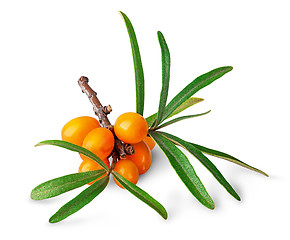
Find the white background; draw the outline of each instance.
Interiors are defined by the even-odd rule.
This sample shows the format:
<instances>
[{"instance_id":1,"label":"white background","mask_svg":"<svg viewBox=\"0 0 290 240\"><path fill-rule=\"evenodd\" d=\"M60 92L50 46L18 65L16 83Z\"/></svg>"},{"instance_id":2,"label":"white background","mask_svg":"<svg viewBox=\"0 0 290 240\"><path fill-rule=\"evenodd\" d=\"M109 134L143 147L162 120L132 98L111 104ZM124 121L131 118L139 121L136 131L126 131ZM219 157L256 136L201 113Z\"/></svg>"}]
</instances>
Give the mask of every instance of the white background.
<instances>
[{"instance_id":1,"label":"white background","mask_svg":"<svg viewBox=\"0 0 290 240\"><path fill-rule=\"evenodd\" d=\"M8 239L26 238L33 239L109 239L113 238L124 239L174 238L201 239L289 239L289 234L289 132L289 66L290 46L289 27L290 19L288 1L207 1L95 1L14 1L0 2L0 14L1 138L1 235ZM215 211L206 209L192 196L177 176L161 151L156 147L153 152L153 163L151 168L139 181L138 185L162 203L168 211L168 220L164 220L149 207L124 190L119 189L111 180L107 189L88 205L64 221L57 224L47 223L50 216L83 189L78 189L55 198L38 202L30 199L30 191L37 185L47 180L77 171L80 161L78 154L54 147L48 146L33 148L37 142L49 139L59 139L62 126L72 118L85 115L94 116L90 103L77 84L78 78L83 75L88 76L91 85L104 105L111 104L113 111L109 116L112 123L122 112L135 111L134 75L129 38L119 10L126 13L134 25L142 57L146 83L145 117L157 110L161 83L161 71L160 50L156 33L159 29L164 34L171 52L172 66L169 100L197 76L217 67L232 65L234 70L195 95L206 100L184 112L190 114L213 110L208 115L178 123L173 127L168 127L167 131L190 141L226 152L268 173L269 178L217 158L210 158L243 199L240 203L231 197L203 166L190 155L189 158L216 205Z\"/></svg>"}]
</instances>

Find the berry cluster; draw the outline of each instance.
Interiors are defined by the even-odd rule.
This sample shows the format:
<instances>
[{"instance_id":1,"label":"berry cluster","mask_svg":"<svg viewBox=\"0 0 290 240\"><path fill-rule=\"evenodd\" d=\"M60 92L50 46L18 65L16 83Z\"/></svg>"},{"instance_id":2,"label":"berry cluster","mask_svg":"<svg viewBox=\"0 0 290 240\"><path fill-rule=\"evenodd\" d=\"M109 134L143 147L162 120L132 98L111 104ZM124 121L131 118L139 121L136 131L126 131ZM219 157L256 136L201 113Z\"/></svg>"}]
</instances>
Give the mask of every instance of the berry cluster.
<instances>
[{"instance_id":1,"label":"berry cluster","mask_svg":"<svg viewBox=\"0 0 290 240\"><path fill-rule=\"evenodd\" d=\"M110 159L115 145L115 138L117 138L125 144L131 144L134 148L134 153L131 155L126 155L126 158L119 158L117 162L113 165L115 171L131 182L135 184L137 183L140 175L148 171L152 162L151 150L154 148L155 144L154 140L148 136L148 125L145 119L140 114L132 112L128 112L121 115L116 119L114 127L112 131L101 126L98 120L92 117L86 116L75 118L66 123L61 132L62 140L84 147L96 155L110 168L111 163ZM79 172L84 172L102 169L100 165L86 156L80 154L81 159L83 160L79 167ZM117 185L123 188L118 182L114 179ZM88 184L95 183L98 179Z\"/></svg>"}]
</instances>

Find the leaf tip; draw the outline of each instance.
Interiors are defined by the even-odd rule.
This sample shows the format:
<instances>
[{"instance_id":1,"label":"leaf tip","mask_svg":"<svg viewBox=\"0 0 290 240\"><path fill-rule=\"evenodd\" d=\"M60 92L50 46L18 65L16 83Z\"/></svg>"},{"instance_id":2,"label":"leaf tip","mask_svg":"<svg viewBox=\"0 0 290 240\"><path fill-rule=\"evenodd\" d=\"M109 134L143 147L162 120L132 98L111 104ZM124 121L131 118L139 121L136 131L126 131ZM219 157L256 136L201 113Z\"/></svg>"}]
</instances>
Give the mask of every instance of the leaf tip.
<instances>
[{"instance_id":1,"label":"leaf tip","mask_svg":"<svg viewBox=\"0 0 290 240\"><path fill-rule=\"evenodd\" d=\"M234 193L236 194L231 194L237 201L241 201L241 199L239 195L235 192Z\"/></svg>"},{"instance_id":2,"label":"leaf tip","mask_svg":"<svg viewBox=\"0 0 290 240\"><path fill-rule=\"evenodd\" d=\"M157 31L157 36L160 42L161 40L165 41L164 36L161 31Z\"/></svg>"},{"instance_id":3,"label":"leaf tip","mask_svg":"<svg viewBox=\"0 0 290 240\"><path fill-rule=\"evenodd\" d=\"M37 201L45 199L41 197L38 190L38 187L36 187L31 191L30 196L31 199Z\"/></svg>"},{"instance_id":4,"label":"leaf tip","mask_svg":"<svg viewBox=\"0 0 290 240\"><path fill-rule=\"evenodd\" d=\"M57 223L58 222L54 217L53 215L49 220L49 223Z\"/></svg>"},{"instance_id":5,"label":"leaf tip","mask_svg":"<svg viewBox=\"0 0 290 240\"><path fill-rule=\"evenodd\" d=\"M125 13L121 11L118 11L121 16L125 22L126 22L125 16L126 17L127 17Z\"/></svg>"},{"instance_id":6,"label":"leaf tip","mask_svg":"<svg viewBox=\"0 0 290 240\"><path fill-rule=\"evenodd\" d=\"M41 146L46 144L46 141L42 141L34 145L34 147Z\"/></svg>"},{"instance_id":7,"label":"leaf tip","mask_svg":"<svg viewBox=\"0 0 290 240\"><path fill-rule=\"evenodd\" d=\"M213 200L212 199L211 197L210 200L209 198L206 204L202 204L208 208L208 209L213 210L215 209L215 204Z\"/></svg>"},{"instance_id":8,"label":"leaf tip","mask_svg":"<svg viewBox=\"0 0 290 240\"><path fill-rule=\"evenodd\" d=\"M162 214L163 219L166 220L168 219L168 215L166 211L165 212L163 216Z\"/></svg>"},{"instance_id":9,"label":"leaf tip","mask_svg":"<svg viewBox=\"0 0 290 240\"><path fill-rule=\"evenodd\" d=\"M30 194L30 198L33 200L37 200L34 193L34 190L32 190Z\"/></svg>"},{"instance_id":10,"label":"leaf tip","mask_svg":"<svg viewBox=\"0 0 290 240\"><path fill-rule=\"evenodd\" d=\"M270 177L268 174L260 170L260 173L265 176L268 177Z\"/></svg>"},{"instance_id":11,"label":"leaf tip","mask_svg":"<svg viewBox=\"0 0 290 240\"><path fill-rule=\"evenodd\" d=\"M254 168L250 168L250 169L259 173L267 177L270 177L268 174L261 170Z\"/></svg>"}]
</instances>

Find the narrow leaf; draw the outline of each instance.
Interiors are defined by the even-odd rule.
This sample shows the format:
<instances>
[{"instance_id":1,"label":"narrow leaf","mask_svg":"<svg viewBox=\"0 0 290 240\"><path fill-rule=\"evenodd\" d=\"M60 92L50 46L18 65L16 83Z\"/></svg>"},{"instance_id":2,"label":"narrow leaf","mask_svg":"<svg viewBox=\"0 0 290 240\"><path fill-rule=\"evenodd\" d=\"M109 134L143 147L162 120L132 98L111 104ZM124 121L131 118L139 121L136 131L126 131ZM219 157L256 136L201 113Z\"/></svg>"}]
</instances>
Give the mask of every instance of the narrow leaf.
<instances>
[{"instance_id":1,"label":"narrow leaf","mask_svg":"<svg viewBox=\"0 0 290 240\"><path fill-rule=\"evenodd\" d=\"M96 162L103 168L104 168L108 173L109 169L103 161L96 155L90 151L84 148L79 146L65 141L59 140L48 140L40 142L34 146L51 145L61 147L66 149L80 153L88 157Z\"/></svg>"},{"instance_id":2,"label":"narrow leaf","mask_svg":"<svg viewBox=\"0 0 290 240\"><path fill-rule=\"evenodd\" d=\"M116 172L114 171L112 171L112 173L115 179L127 190L139 199L155 210L157 212L165 219L167 219L167 213L165 208L156 200L143 190L134 184L132 183Z\"/></svg>"},{"instance_id":3,"label":"narrow leaf","mask_svg":"<svg viewBox=\"0 0 290 240\"><path fill-rule=\"evenodd\" d=\"M191 97L188 99L177 108L175 109L173 113L169 116L167 117L169 118L179 113L196 104L203 101L205 99L193 97ZM146 120L148 124L148 126L152 126L157 117L157 113L155 113L146 118Z\"/></svg>"},{"instance_id":4,"label":"narrow leaf","mask_svg":"<svg viewBox=\"0 0 290 240\"><path fill-rule=\"evenodd\" d=\"M200 161L212 174L223 187L232 195L235 199L240 200L240 198L233 188L223 176L219 170L216 167L207 157L203 155L201 151L197 149L194 145L175 136L167 133L162 132L158 132L170 140L174 143L182 147L188 151Z\"/></svg>"},{"instance_id":5,"label":"narrow leaf","mask_svg":"<svg viewBox=\"0 0 290 240\"><path fill-rule=\"evenodd\" d=\"M106 172L103 168L102 170L98 170L86 172L71 174L50 180L39 185L32 190L31 194L31 198L35 200L40 200L49 198L57 196L61 194L82 186L96 179L97 179L106 173Z\"/></svg>"},{"instance_id":6,"label":"narrow leaf","mask_svg":"<svg viewBox=\"0 0 290 240\"><path fill-rule=\"evenodd\" d=\"M191 144L202 152L206 154L211 155L216 157L221 158L236 164L251 170L259 173L265 176L269 177L270 176L266 173L258 169L247 164L232 156L223 152L211 149L197 144L191 143Z\"/></svg>"},{"instance_id":7,"label":"narrow leaf","mask_svg":"<svg viewBox=\"0 0 290 240\"><path fill-rule=\"evenodd\" d=\"M144 107L144 76L142 63L137 40L135 32L132 24L128 17L124 13L120 11L126 25L127 30L129 35L131 46L132 51L133 59L135 73L135 77L136 97L136 112L140 114L141 115L143 115Z\"/></svg>"},{"instance_id":8,"label":"narrow leaf","mask_svg":"<svg viewBox=\"0 0 290 240\"><path fill-rule=\"evenodd\" d=\"M66 218L79 210L89 203L99 194L104 190L107 185L109 180L109 176L107 174L106 176L97 181L83 191L77 196L73 199L60 208L49 220L50 223L55 223L60 221Z\"/></svg>"},{"instance_id":9,"label":"narrow leaf","mask_svg":"<svg viewBox=\"0 0 290 240\"><path fill-rule=\"evenodd\" d=\"M214 209L214 203L199 178L196 174L194 169L183 152L179 149L169 140L158 132L152 131L150 134L158 145L168 158L170 163L180 178L189 190L202 204L210 209Z\"/></svg>"},{"instance_id":10,"label":"narrow leaf","mask_svg":"<svg viewBox=\"0 0 290 240\"><path fill-rule=\"evenodd\" d=\"M160 129L167 126L177 122L183 120L196 117L208 114L210 111L210 110L204 113L192 115L189 115L176 118L165 123L160 125L156 128L155 129L155 130Z\"/></svg>"},{"instance_id":11,"label":"narrow leaf","mask_svg":"<svg viewBox=\"0 0 290 240\"><path fill-rule=\"evenodd\" d=\"M203 88L207 86L233 69L230 65L225 67L221 67L213 70L198 77L190 83L180 92L176 95L166 107L166 108L162 121L164 121L167 117L171 115L176 108L177 108L190 97L198 91Z\"/></svg>"},{"instance_id":12,"label":"narrow leaf","mask_svg":"<svg viewBox=\"0 0 290 240\"><path fill-rule=\"evenodd\" d=\"M195 97L191 97L184 102L177 108L174 110L172 114L167 117L169 118L177 114L194 105L203 101L204 101L204 99Z\"/></svg>"},{"instance_id":13,"label":"narrow leaf","mask_svg":"<svg viewBox=\"0 0 290 240\"><path fill-rule=\"evenodd\" d=\"M161 91L160 96L159 106L157 114L157 118L154 124L155 127L159 125L163 116L167 100L168 94L169 85L170 73L170 53L164 37L162 33L158 31L158 37L161 49L162 67L162 87Z\"/></svg>"}]
</instances>

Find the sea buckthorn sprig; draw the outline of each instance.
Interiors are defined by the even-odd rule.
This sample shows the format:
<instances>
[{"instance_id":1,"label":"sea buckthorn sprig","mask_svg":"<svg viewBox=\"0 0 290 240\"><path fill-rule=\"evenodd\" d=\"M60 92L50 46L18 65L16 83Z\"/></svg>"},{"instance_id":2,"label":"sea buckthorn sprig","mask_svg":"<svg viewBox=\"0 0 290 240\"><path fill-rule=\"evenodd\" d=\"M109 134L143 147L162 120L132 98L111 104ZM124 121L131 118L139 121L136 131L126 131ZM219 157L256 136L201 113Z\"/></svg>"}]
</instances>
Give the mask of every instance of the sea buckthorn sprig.
<instances>
[{"instance_id":1,"label":"sea buckthorn sprig","mask_svg":"<svg viewBox=\"0 0 290 240\"><path fill-rule=\"evenodd\" d=\"M163 205L138 186L139 175L144 174L149 170L153 160L151 152L157 144L166 156L179 177L195 198L207 208L214 209L214 202L196 173L188 158L179 147L189 152L209 170L216 179L235 199L240 200L239 196L230 184L206 155L211 155L226 160L262 174L268 176L265 172L251 166L228 154L193 143L184 140L169 133L160 131L160 129L183 120L204 115L211 111L198 114L182 116L166 121L190 107L204 100L200 98L192 97L196 92L210 84L232 70L232 67L228 66L217 68L198 77L191 82L167 104L167 100L169 88L170 68L171 63L169 49L162 33L157 31L158 38L161 49L162 75L162 83L158 111L147 118L143 118L144 104L144 76L140 53L134 29L129 19L124 13L120 12L125 22L130 39L135 73L136 99L136 112L129 112L121 114L112 126L107 116L112 110L110 105L104 107L99 100L95 91L89 86L87 77L81 77L77 82L92 104L94 112L98 119L87 116L78 117L71 120L64 125L61 132L62 140L49 140L40 142L35 146L52 145L64 148L78 153L82 161L79 167L78 172L50 180L39 185L32 190L31 198L35 200L47 199L88 184L89 186L73 199L60 208L48 221L54 223L61 221L79 210L90 202L106 188L111 175L118 186L127 190L160 214L163 218L167 220L167 212Z\"/></svg>"}]
</instances>

